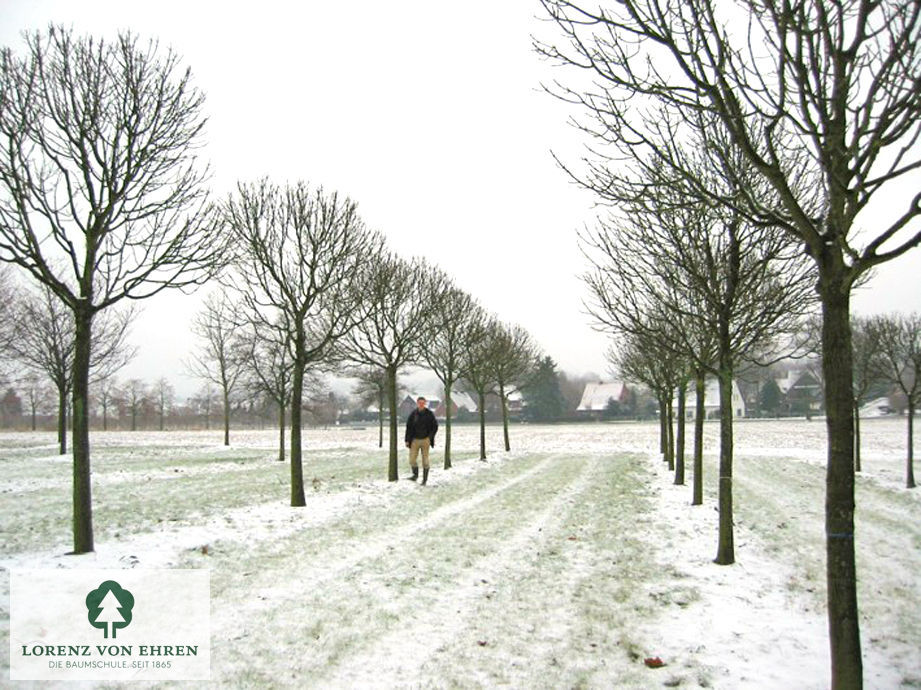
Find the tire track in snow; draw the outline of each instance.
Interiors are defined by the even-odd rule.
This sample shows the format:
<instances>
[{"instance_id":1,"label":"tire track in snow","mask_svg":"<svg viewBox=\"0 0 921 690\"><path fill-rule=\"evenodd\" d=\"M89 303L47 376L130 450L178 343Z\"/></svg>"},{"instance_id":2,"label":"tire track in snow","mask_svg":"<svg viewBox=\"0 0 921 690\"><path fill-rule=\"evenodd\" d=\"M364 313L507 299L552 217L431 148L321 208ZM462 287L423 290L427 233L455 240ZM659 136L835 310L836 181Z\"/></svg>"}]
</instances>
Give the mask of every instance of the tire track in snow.
<instances>
[{"instance_id":1,"label":"tire track in snow","mask_svg":"<svg viewBox=\"0 0 921 690\"><path fill-rule=\"evenodd\" d=\"M546 541L553 530L572 509L574 499L586 491L597 474L598 456L592 456L585 463L577 476L558 492L546 507L504 542L503 549L479 560L465 569L450 583L444 583L432 601L427 601L421 613L408 622L395 625L392 630L362 649L358 654L343 659L316 683L316 687L338 687L387 688L399 686L419 671L416 663L407 668L406 649L411 650L413 659L428 659L466 627L461 621L469 619L474 609L484 596L485 585L502 580L507 573L520 569L521 563L538 545ZM533 471L521 476L522 480L533 475Z\"/></svg>"},{"instance_id":2,"label":"tire track in snow","mask_svg":"<svg viewBox=\"0 0 921 690\"><path fill-rule=\"evenodd\" d=\"M549 456L528 470L517 474L508 480L438 507L419 521L406 524L397 529L367 539L360 535L352 540L350 545L338 544L334 547L337 554L346 549L347 554L325 559L321 553L298 574L296 587L273 587L264 582L260 587L260 580L278 581L275 571L256 576L259 580L251 581L246 589L244 600L237 605L226 602L212 619L212 630L220 637L220 631L235 631L239 629L239 621L254 611L266 609L265 600L271 600L274 606L279 607L301 598L304 592L316 591L320 586L336 581L365 561L379 558L389 550L401 545L455 516L464 514L479 505L545 471L556 457Z\"/></svg>"}]
</instances>

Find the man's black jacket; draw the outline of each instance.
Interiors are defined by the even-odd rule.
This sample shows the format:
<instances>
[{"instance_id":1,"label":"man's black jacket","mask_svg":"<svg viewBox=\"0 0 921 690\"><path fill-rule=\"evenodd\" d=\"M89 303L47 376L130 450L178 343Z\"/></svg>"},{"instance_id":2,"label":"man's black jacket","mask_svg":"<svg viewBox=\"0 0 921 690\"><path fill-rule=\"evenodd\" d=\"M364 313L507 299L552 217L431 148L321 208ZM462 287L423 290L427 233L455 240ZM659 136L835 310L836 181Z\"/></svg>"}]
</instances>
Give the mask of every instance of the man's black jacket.
<instances>
[{"instance_id":1,"label":"man's black jacket","mask_svg":"<svg viewBox=\"0 0 921 690\"><path fill-rule=\"evenodd\" d=\"M405 443L410 443L414 439L429 438L432 445L434 446L434 440L438 427L438 423L434 415L430 409L425 408L420 411L417 407L409 416L407 420L405 439Z\"/></svg>"}]
</instances>

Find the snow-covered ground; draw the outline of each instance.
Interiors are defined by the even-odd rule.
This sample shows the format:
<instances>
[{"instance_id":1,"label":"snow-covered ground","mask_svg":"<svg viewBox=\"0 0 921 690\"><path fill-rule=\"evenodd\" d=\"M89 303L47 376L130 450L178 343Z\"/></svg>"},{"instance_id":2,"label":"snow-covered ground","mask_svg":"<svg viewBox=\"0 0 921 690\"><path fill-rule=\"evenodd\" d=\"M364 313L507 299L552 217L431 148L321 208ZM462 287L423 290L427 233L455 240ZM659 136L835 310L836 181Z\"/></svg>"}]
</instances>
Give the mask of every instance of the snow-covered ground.
<instances>
[{"instance_id":1,"label":"snow-covered ground","mask_svg":"<svg viewBox=\"0 0 921 690\"><path fill-rule=\"evenodd\" d=\"M386 482L386 454L376 447L377 429L306 430L304 464L308 507L290 509L288 466L275 460L277 431L232 433L232 447L219 446L220 432L108 433L93 436L95 553L70 557L70 459L57 455L51 434L0 434L0 666L0 686L9 678L9 568L192 567L212 570L212 679L218 687L415 688L567 688L826 688L829 682L823 533L825 427L821 421L743 421L736 424L736 565L716 566L715 460L718 426L707 423L706 505L691 507L690 486L677 486L656 453L657 428L649 423L512 427L512 453L500 452L501 428L489 428L489 461L476 461L477 428L454 427L455 468L441 471L441 443L436 450L430 486ZM865 688L921 688L921 494L904 487L904 419L871 419L862 424L864 472L857 479L857 538ZM649 669L643 662L659 656L665 666ZM408 472L403 450L400 474Z\"/></svg>"}]
</instances>

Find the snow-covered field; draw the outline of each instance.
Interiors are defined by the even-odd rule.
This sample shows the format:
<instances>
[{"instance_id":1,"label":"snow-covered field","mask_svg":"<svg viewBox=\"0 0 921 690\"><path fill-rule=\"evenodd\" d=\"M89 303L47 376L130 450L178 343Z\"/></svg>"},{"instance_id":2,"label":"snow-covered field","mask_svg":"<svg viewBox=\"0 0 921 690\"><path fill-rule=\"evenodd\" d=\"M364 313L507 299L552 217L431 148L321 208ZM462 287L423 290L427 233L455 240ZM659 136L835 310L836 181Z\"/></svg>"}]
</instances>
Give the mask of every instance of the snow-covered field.
<instances>
[{"instance_id":1,"label":"snow-covered field","mask_svg":"<svg viewBox=\"0 0 921 690\"><path fill-rule=\"evenodd\" d=\"M216 687L437 688L826 688L829 682L824 563L824 424L819 421L744 421L736 424L736 565L715 566L717 531L715 460L718 427L707 424L706 505L690 507L690 486L677 486L656 453L657 428L649 423L512 427L512 453L500 452L501 428L489 428L489 461L476 461L476 427L454 427L455 468L443 472L438 444L429 486L386 482L385 453L376 448L377 430L307 430L304 464L308 507L290 509L288 466L275 460L276 431L232 433L232 447L221 447L219 433L106 433L93 436L96 553L70 557L70 458L56 455L53 435L0 433L0 686L9 678L9 568L210 568L212 586L212 678ZM865 687L921 689L921 492L904 490L904 420L875 419L864 422L864 471L857 480L857 537ZM661 657L664 667L647 668L647 657ZM408 472L403 450L400 474Z\"/></svg>"}]
</instances>

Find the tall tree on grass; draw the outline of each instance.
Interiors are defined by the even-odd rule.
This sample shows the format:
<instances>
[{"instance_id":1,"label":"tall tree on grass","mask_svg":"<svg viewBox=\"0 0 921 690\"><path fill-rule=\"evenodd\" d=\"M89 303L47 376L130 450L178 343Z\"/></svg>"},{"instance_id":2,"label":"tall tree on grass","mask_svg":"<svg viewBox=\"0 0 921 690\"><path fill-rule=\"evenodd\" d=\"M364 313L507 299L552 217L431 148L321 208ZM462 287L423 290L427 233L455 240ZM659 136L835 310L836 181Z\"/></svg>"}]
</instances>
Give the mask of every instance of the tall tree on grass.
<instances>
[{"instance_id":1,"label":"tall tree on grass","mask_svg":"<svg viewBox=\"0 0 921 690\"><path fill-rule=\"evenodd\" d=\"M526 386L536 367L536 363L539 358L538 348L527 331L516 325L500 325L495 341L495 350L491 360L496 388L502 410L504 444L506 452L511 451L509 435L509 397Z\"/></svg>"},{"instance_id":2,"label":"tall tree on grass","mask_svg":"<svg viewBox=\"0 0 921 690\"><path fill-rule=\"evenodd\" d=\"M152 392L158 418L158 427L160 431L165 431L165 420L173 404L175 394L175 390L169 380L164 377L160 377L155 383Z\"/></svg>"},{"instance_id":3,"label":"tall tree on grass","mask_svg":"<svg viewBox=\"0 0 921 690\"><path fill-rule=\"evenodd\" d=\"M285 458L285 434L286 422L291 396L291 378L293 367L288 340L291 329L282 321L272 327L268 327L264 324L253 325L246 337L250 344L244 349L249 353L247 368L247 386L252 392L266 394L278 408L279 443L278 454L278 461L283 462Z\"/></svg>"},{"instance_id":4,"label":"tall tree on grass","mask_svg":"<svg viewBox=\"0 0 921 690\"><path fill-rule=\"evenodd\" d=\"M437 325L432 331L430 341L424 352L425 361L442 383L444 388L444 402L446 411L444 441L444 468L448 470L451 466L452 407L452 394L455 386L460 378L464 355L473 344L473 340L477 334L482 311L478 306L472 296L447 282L447 278L443 277L445 289L437 317Z\"/></svg>"},{"instance_id":5,"label":"tall tree on grass","mask_svg":"<svg viewBox=\"0 0 921 690\"><path fill-rule=\"evenodd\" d=\"M308 366L318 365L331 357L337 344L360 318L359 287L368 266L376 261L382 244L380 236L367 230L357 211L357 204L351 199L302 183L284 187L262 180L252 184L239 184L236 193L229 196L222 206L223 223L234 241L237 258L234 272L227 282L239 290L251 323L271 330L283 324L288 330L285 340L292 367L291 392L291 506L306 506L303 478L302 439L302 414L305 376Z\"/></svg>"},{"instance_id":6,"label":"tall tree on grass","mask_svg":"<svg viewBox=\"0 0 921 690\"><path fill-rule=\"evenodd\" d=\"M471 335L471 343L465 353L461 363L461 375L464 387L469 391L476 394L479 417L479 440L480 460L486 460L486 440L485 436L486 420L486 403L487 395L495 392L497 382L495 376L495 361L498 351L497 339L501 329L501 323L493 316L489 316L482 312Z\"/></svg>"},{"instance_id":7,"label":"tall tree on grass","mask_svg":"<svg viewBox=\"0 0 921 690\"><path fill-rule=\"evenodd\" d=\"M191 331L200 341L198 349L186 363L186 368L193 376L210 382L219 387L222 396L223 412L224 446L230 446L231 398L242 376L248 369L251 362L250 342L244 336L243 323L239 316L240 308L223 292L209 294L201 311L193 320Z\"/></svg>"},{"instance_id":8,"label":"tall tree on grass","mask_svg":"<svg viewBox=\"0 0 921 690\"><path fill-rule=\"evenodd\" d=\"M379 434L378 447L383 449L384 427L384 407L388 400L387 391L387 380L386 371L376 366L365 366L352 369L349 373L359 381L353 392L363 404L376 406L378 413L378 428ZM446 453L448 452L446 443Z\"/></svg>"},{"instance_id":9,"label":"tall tree on grass","mask_svg":"<svg viewBox=\"0 0 921 690\"><path fill-rule=\"evenodd\" d=\"M137 378L132 378L125 382L122 392L122 399L124 404L128 409L131 420L130 431L138 431L138 418L144 414L145 407L149 405L151 401L149 388L144 380Z\"/></svg>"},{"instance_id":10,"label":"tall tree on grass","mask_svg":"<svg viewBox=\"0 0 921 690\"><path fill-rule=\"evenodd\" d=\"M112 41L74 36L72 31L51 25L48 30L27 35L23 52L5 48L0 55L0 134L4 143L0 157L0 260L16 264L55 295L73 315L75 327L73 385L73 441L74 553L93 551L88 395L94 317L121 301L146 299L165 289L197 285L213 276L224 252L222 239L207 210L206 171L198 158L204 124L204 98L173 52L124 32Z\"/></svg>"},{"instance_id":11,"label":"tall tree on grass","mask_svg":"<svg viewBox=\"0 0 921 690\"><path fill-rule=\"evenodd\" d=\"M621 149L605 158L648 152L689 180L693 178L679 149L688 131L712 125L711 115L776 194L713 199L767 224L778 226L803 244L816 265L823 313L822 342L829 442L826 490L826 542L832 687L836 690L863 687L854 539L853 408L850 293L865 272L921 244L916 218L921 214L921 195L895 197L881 213L868 208L871 202L921 167L921 151L915 144L921 134L921 90L916 88L921 60L921 5L912 1L872 2L865 0L778 2L695 0L666 4L658 0L623 0L606 9L578 1L540 0L565 39L564 46L544 42L539 48L545 55L593 74L585 88L559 88L560 96L585 107L584 129L603 143ZM617 172L600 159L594 163L605 177ZM859 222L867 213L875 213L870 223ZM861 225L876 230L856 234ZM604 181L598 178L597 190L604 193ZM618 166L629 176L630 165Z\"/></svg>"},{"instance_id":12,"label":"tall tree on grass","mask_svg":"<svg viewBox=\"0 0 921 690\"><path fill-rule=\"evenodd\" d=\"M29 370L46 376L58 392L58 440L61 455L67 452L67 424L68 400L72 392L75 346L75 330L72 315L48 288L42 288L35 294L27 294L22 299L13 322L19 335L12 343L11 349L18 361ZM132 359L137 350L128 345L126 340L133 313L132 309L120 310L112 309L95 319L92 328L95 346L90 363L91 381L110 377Z\"/></svg>"},{"instance_id":13,"label":"tall tree on grass","mask_svg":"<svg viewBox=\"0 0 921 690\"><path fill-rule=\"evenodd\" d=\"M880 346L880 333L878 327L878 320L864 317L852 317L851 324L854 372L853 377L854 407L854 469L858 472L862 470L861 459L860 408L866 401L867 396L873 385L881 375Z\"/></svg>"},{"instance_id":14,"label":"tall tree on grass","mask_svg":"<svg viewBox=\"0 0 921 690\"><path fill-rule=\"evenodd\" d=\"M389 411L389 432L388 481L398 481L398 441L399 435L397 413L397 373L403 366L424 361L424 352L431 347L430 341L437 327L444 288L440 273L423 260L415 259L408 261L391 254L381 258L363 274L361 283L362 301L361 311L362 317L344 338L341 350L342 355L356 365L384 370Z\"/></svg>"},{"instance_id":15,"label":"tall tree on grass","mask_svg":"<svg viewBox=\"0 0 921 690\"><path fill-rule=\"evenodd\" d=\"M905 396L907 405L907 435L906 488L916 488L913 464L913 444L914 416L921 403L921 314L913 313L908 315L888 315L874 318L872 328L877 332L879 353L879 373Z\"/></svg>"}]
</instances>

